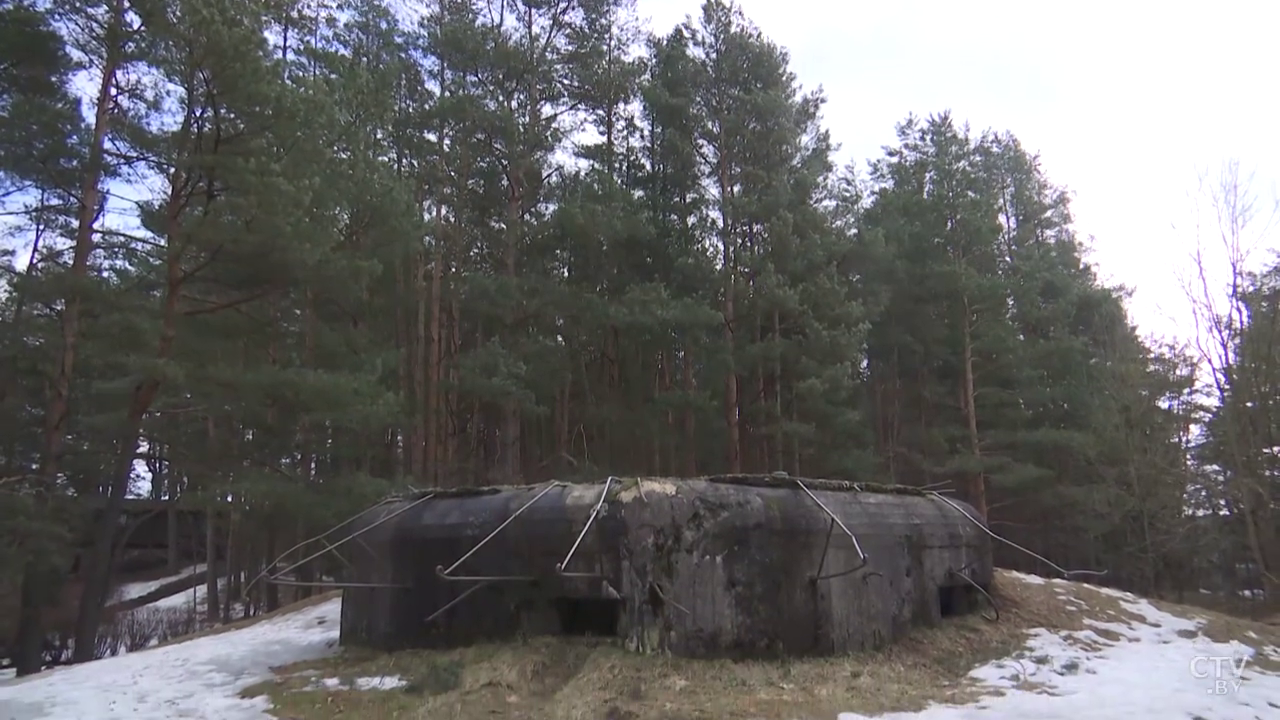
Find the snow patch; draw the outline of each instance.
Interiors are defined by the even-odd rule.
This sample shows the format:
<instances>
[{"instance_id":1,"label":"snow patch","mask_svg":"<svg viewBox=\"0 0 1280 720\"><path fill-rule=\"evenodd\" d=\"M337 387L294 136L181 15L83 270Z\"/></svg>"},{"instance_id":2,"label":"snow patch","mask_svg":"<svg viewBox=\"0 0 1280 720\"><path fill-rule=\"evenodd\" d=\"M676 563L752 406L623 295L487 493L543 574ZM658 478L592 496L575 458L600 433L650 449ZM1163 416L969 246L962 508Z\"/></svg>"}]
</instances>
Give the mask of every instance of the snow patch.
<instances>
[{"instance_id":1,"label":"snow patch","mask_svg":"<svg viewBox=\"0 0 1280 720\"><path fill-rule=\"evenodd\" d=\"M304 689L308 690L317 690L338 691L354 689L358 691L392 690L404 687L409 683L398 676L376 676L372 677L356 677L351 684L344 683L342 679L333 677L319 678Z\"/></svg>"},{"instance_id":2,"label":"snow patch","mask_svg":"<svg viewBox=\"0 0 1280 720\"><path fill-rule=\"evenodd\" d=\"M248 627L79 665L54 669L39 675L0 683L0 720L147 720L265 720L269 701L264 697L245 699L238 696L244 688L272 677L271 668L334 654L339 634L340 598L259 622Z\"/></svg>"},{"instance_id":3,"label":"snow patch","mask_svg":"<svg viewBox=\"0 0 1280 720\"><path fill-rule=\"evenodd\" d=\"M159 600L146 606L164 610L174 610L189 609L204 613L207 607L208 589L206 582L202 582L183 592ZM220 600L225 598L228 582L226 577L217 578L217 584ZM239 617L243 611L242 603L233 598L231 612L232 617Z\"/></svg>"},{"instance_id":4,"label":"snow patch","mask_svg":"<svg viewBox=\"0 0 1280 720\"><path fill-rule=\"evenodd\" d=\"M1056 597L1069 607L1073 609L1085 610L1089 608L1089 604L1075 596L1068 589L1058 588L1055 593Z\"/></svg>"},{"instance_id":5,"label":"snow patch","mask_svg":"<svg viewBox=\"0 0 1280 720\"><path fill-rule=\"evenodd\" d=\"M172 610L195 611L202 615L206 611L208 593L207 582L200 582L190 588L148 604L146 608L161 610ZM202 575L206 573L206 564L198 564L187 568L177 574L155 580L121 584L113 594L113 602L121 602L142 596L157 589L166 584L195 575ZM242 603L233 599L231 611L232 617L241 617L243 610ZM217 584L220 597L226 592L228 582L226 577L218 577Z\"/></svg>"},{"instance_id":6,"label":"snow patch","mask_svg":"<svg viewBox=\"0 0 1280 720\"><path fill-rule=\"evenodd\" d=\"M1196 678L1195 661L1204 675L1205 659L1251 657L1255 651L1242 643L1218 643L1200 634L1202 621L1174 616L1133 595L1094 586L1094 590L1118 598L1121 608L1138 619L1133 622L1086 620L1087 629L1075 632L1035 630L1018 654L974 669L969 677L990 693L977 703L963 706L937 705L917 713L896 713L878 716L877 720L1059 720L1132 720L1136 718L1247 720L1273 716L1280 705L1280 678L1251 663L1245 664L1239 691L1216 694L1213 677ZM270 668L323 657L336 653L341 600L336 599L243 628L81 665L56 669L30 678L10 679L12 670L0 671L0 720L177 720L267 720L268 699L238 697L245 687L274 677ZM400 676L377 676L342 679L311 670L298 674L311 678L311 689L326 691L388 691L407 685ZM1081 589L1076 584L1024 575L1014 577L1033 584L1053 583L1066 602L1069 589ZM1280 648L1259 647L1258 654L1280 661ZM838 720L868 720L859 714L841 713Z\"/></svg>"},{"instance_id":7,"label":"snow patch","mask_svg":"<svg viewBox=\"0 0 1280 720\"><path fill-rule=\"evenodd\" d=\"M875 720L1010 720L1028 718L1039 720L1131 720L1135 718L1199 718L1203 720L1249 720L1273 716L1280 703L1280 677L1246 664L1240 690L1216 695L1214 677L1198 678L1192 665L1196 658L1252 657L1254 650L1240 643L1218 643L1198 633L1202 622L1174 616L1133 595L1096 586L1092 588L1120 599L1124 609L1142 619L1134 623L1088 621L1090 627L1115 633L1122 639L1114 643L1093 630L1070 632L1033 631L1024 649L1016 655L975 669L969 676L994 694L971 706L937 705L917 713L894 713L878 716ZM841 713L837 720L868 720L864 715ZM1268 647L1258 651L1269 656L1278 649ZM1201 675L1212 663L1200 660Z\"/></svg>"},{"instance_id":8,"label":"snow patch","mask_svg":"<svg viewBox=\"0 0 1280 720\"><path fill-rule=\"evenodd\" d=\"M1104 586L1096 585L1085 585L1090 589L1100 594L1123 600L1134 602L1141 602L1145 603L1145 601L1131 593ZM1057 581L1066 583L1069 581Z\"/></svg>"},{"instance_id":9,"label":"snow patch","mask_svg":"<svg viewBox=\"0 0 1280 720\"><path fill-rule=\"evenodd\" d=\"M1003 571L1006 575L1021 582L1034 585L1042 585L1050 581L1040 576L1013 571Z\"/></svg>"},{"instance_id":10,"label":"snow patch","mask_svg":"<svg viewBox=\"0 0 1280 720\"><path fill-rule=\"evenodd\" d=\"M187 568L173 575L154 580L125 583L117 587L112 596L112 602L122 602L143 596L157 589L166 584L194 575L203 573L207 570L205 564L198 564Z\"/></svg>"},{"instance_id":11,"label":"snow patch","mask_svg":"<svg viewBox=\"0 0 1280 720\"><path fill-rule=\"evenodd\" d=\"M409 683L398 676L380 676L378 677L366 677L356 678L355 683L356 689L364 691L373 690L390 690L404 687Z\"/></svg>"}]
</instances>

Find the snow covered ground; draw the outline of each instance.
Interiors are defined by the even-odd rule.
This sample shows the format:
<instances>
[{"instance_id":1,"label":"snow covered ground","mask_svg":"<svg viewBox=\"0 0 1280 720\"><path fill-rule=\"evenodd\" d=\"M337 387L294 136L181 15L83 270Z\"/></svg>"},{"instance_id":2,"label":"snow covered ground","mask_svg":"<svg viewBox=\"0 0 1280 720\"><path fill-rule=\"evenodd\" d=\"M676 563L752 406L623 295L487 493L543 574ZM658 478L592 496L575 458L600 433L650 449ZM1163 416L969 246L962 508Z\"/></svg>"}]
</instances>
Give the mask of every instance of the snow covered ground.
<instances>
[{"instance_id":1,"label":"snow covered ground","mask_svg":"<svg viewBox=\"0 0 1280 720\"><path fill-rule=\"evenodd\" d=\"M201 627L205 625L203 621L207 603L207 583L202 581L188 589L153 602L132 612L182 614L188 614L198 619ZM142 596L170 583L192 575L205 575L207 566L202 563L188 567L175 574L157 579L122 584L113 591L113 602L121 602ZM231 618L243 617L243 603L233 597L231 612ZM220 594L226 590L227 578L221 577L217 581Z\"/></svg>"},{"instance_id":2,"label":"snow covered ground","mask_svg":"<svg viewBox=\"0 0 1280 720\"><path fill-rule=\"evenodd\" d=\"M121 584L113 593L112 602L121 602L142 596L164 585L192 575L205 574L207 566L202 563L188 567L175 574L154 580L142 581ZM145 607L163 610L182 610L194 608L204 612L207 595L207 583L201 582L194 586L176 594L149 604ZM239 617L243 609L241 603L233 601L232 617ZM221 576L218 580L219 592L224 591L228 579ZM283 579L297 579L290 575L284 575ZM323 577L322 580L332 582L331 577Z\"/></svg>"},{"instance_id":3,"label":"snow covered ground","mask_svg":"<svg viewBox=\"0 0 1280 720\"><path fill-rule=\"evenodd\" d=\"M973 670L970 677L987 691L984 698L970 705L936 706L921 712L880 715L881 720L1254 720L1280 717L1280 676L1265 671L1251 648L1241 643L1218 643L1200 634L1200 622L1172 615L1133 595L1094 588L1113 597L1139 621L1085 621L1091 629L1077 632L1035 631L1021 653ZM336 653L340 605L337 599L239 629L54 671L23 680L0 679L0 720L263 720L268 717L266 698L241 699L242 689L272 677L271 668ZM312 686L332 690L391 690L406 683L396 676L357 678L349 683L316 674ZM1082 607L1070 584L1058 583L1055 592L1066 605ZM1280 649L1246 637L1261 653L1280 662ZM1024 583L1057 583L1029 576L1012 576ZM837 720L864 720L865 716L844 712Z\"/></svg>"},{"instance_id":4,"label":"snow covered ground","mask_svg":"<svg viewBox=\"0 0 1280 720\"><path fill-rule=\"evenodd\" d=\"M196 611L198 615L204 612L207 598L207 584L201 582L181 592L148 604L146 608L165 611L173 610ZM189 576L206 574L205 564L198 564L187 568L176 574L154 580L134 582L120 585L113 593L113 602L121 602L142 596L164 585ZM234 603L232 617L238 617L241 609L238 603ZM218 578L219 591L226 586L226 578Z\"/></svg>"},{"instance_id":5,"label":"snow covered ground","mask_svg":"<svg viewBox=\"0 0 1280 720\"><path fill-rule=\"evenodd\" d=\"M331 691L355 689L359 691L380 690L392 690L404 687L409 683L398 676L375 676L371 677L359 677L354 679L353 683L349 685L343 682L341 678L329 677L316 679L305 689L312 690L327 690Z\"/></svg>"},{"instance_id":6,"label":"snow covered ground","mask_svg":"<svg viewBox=\"0 0 1280 720\"><path fill-rule=\"evenodd\" d=\"M201 613L205 610L208 596L206 583L202 582L182 592L162 599L150 604L146 607L164 610L173 610L194 609ZM226 578L218 578L218 586L220 595L225 590ZM232 616L237 617L239 613L240 603L232 601L234 606Z\"/></svg>"},{"instance_id":7,"label":"snow covered ground","mask_svg":"<svg viewBox=\"0 0 1280 720\"><path fill-rule=\"evenodd\" d=\"M112 596L112 602L122 602L145 595L168 583L178 580L191 575L204 573L206 566L202 563L184 569L173 575L153 580L128 583L122 584L115 589ZM190 591L179 595L191 595Z\"/></svg>"},{"instance_id":8,"label":"snow covered ground","mask_svg":"<svg viewBox=\"0 0 1280 720\"><path fill-rule=\"evenodd\" d=\"M243 688L271 677L270 668L324 656L336 651L339 623L340 600L336 599L239 629L80 665L56 669L30 678L0 682L0 720L259 720L266 717L266 698L243 699L238 696Z\"/></svg>"},{"instance_id":9,"label":"snow covered ground","mask_svg":"<svg viewBox=\"0 0 1280 720\"><path fill-rule=\"evenodd\" d=\"M1093 589L1116 597L1124 608L1145 621L1136 623L1086 621L1092 628L1117 634L1122 638L1114 643L1092 630L1077 632L1035 631L1021 654L975 669L969 676L991 690L994 695L970 706L934 706L919 713L896 713L877 716L878 720L1153 720L1263 720L1280 717L1280 677L1249 663L1255 652L1243 643L1218 643L1198 633L1202 622L1174 616L1135 596L1103 588ZM1060 584L1063 601L1078 603L1062 581L1047 581L1033 576L1017 575L1024 582ZM1273 660L1280 660L1280 648L1262 645L1259 651ZM843 712L837 720L865 720L866 716Z\"/></svg>"}]
</instances>

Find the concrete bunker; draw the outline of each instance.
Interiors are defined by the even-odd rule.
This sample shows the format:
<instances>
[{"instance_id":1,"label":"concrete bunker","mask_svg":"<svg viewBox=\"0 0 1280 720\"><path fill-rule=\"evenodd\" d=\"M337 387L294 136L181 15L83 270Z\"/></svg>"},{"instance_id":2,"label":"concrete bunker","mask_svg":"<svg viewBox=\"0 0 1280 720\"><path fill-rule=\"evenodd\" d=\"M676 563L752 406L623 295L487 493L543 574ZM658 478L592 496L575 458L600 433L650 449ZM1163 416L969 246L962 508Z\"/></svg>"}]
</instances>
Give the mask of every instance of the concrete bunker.
<instances>
[{"instance_id":1,"label":"concrete bunker","mask_svg":"<svg viewBox=\"0 0 1280 720\"><path fill-rule=\"evenodd\" d=\"M610 478L598 483L439 490L384 502L356 522L350 575L344 579L341 643L380 649L441 648L545 634L611 636L632 650L690 657L762 658L837 654L883 646L915 626L973 610L993 576L990 536L967 504L916 489L787 477L742 475L699 478Z\"/></svg>"}]
</instances>

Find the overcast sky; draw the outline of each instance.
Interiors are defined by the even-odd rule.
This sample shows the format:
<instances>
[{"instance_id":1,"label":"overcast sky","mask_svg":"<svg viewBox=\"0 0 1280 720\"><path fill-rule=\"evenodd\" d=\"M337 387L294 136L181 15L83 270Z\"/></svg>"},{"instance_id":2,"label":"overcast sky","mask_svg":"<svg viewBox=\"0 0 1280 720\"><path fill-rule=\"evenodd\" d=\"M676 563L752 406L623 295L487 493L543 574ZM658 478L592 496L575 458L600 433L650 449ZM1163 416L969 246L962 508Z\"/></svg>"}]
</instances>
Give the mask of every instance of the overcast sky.
<instances>
[{"instance_id":1,"label":"overcast sky","mask_svg":"<svg viewBox=\"0 0 1280 720\"><path fill-rule=\"evenodd\" d=\"M746 15L771 39L790 50L793 69L806 87L823 86L827 95L826 124L842 147L842 160L866 160L893 140L893 126L911 112L922 115L947 109L975 127L1013 131L1028 150L1039 153L1050 180L1072 190L1078 231L1094 238L1092 259L1105 279L1132 287L1131 316L1144 333L1185 337L1190 322L1177 273L1186 271L1195 236L1188 223L1199 168L1217 169L1226 159L1239 158L1242 168L1255 171L1255 186L1270 208L1280 181L1280 134L1277 80L1280 76L1280 3L1271 0L1161 3L1150 0L1078 0L1070 4L1028 0L738 0ZM697 14L702 0L638 0L640 14L651 18L654 31L666 31L689 14Z\"/></svg>"}]
</instances>

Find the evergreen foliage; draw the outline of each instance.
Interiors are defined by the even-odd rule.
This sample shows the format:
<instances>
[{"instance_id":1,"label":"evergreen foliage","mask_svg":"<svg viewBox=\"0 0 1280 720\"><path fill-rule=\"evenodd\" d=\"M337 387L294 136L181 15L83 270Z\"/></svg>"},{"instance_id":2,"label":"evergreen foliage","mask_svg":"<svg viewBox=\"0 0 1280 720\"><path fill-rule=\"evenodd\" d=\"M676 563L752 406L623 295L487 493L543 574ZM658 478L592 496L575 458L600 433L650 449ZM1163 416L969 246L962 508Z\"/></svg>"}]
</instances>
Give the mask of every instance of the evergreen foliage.
<instances>
[{"instance_id":1,"label":"evergreen foliage","mask_svg":"<svg viewBox=\"0 0 1280 720\"><path fill-rule=\"evenodd\" d=\"M649 36L629 0L433 0L410 10L378 0L7 0L0 8L0 190L9 241L0 325L0 575L44 588L67 571L73 538L89 535L81 499L106 497L109 509L81 566L87 589L77 632L91 638L106 588L113 504L132 492L200 507L229 506L236 572L253 576L277 551L325 528L395 487L454 487L610 475L774 472L953 489L988 514L994 529L1067 565L1109 569L1108 581L1143 593L1189 588L1188 498L1235 512L1233 476L1248 476L1249 511L1260 518L1279 476L1276 268L1247 280L1219 404L1206 407L1190 351L1145 343L1125 316L1124 290L1099 282L1072 227L1068 197L1010 133L974 132L946 114L907 118L868 174L835 167L820 92L800 87L786 54L725 0L713 0L668 35ZM1280 564L1270 509L1253 557Z\"/></svg>"}]
</instances>

